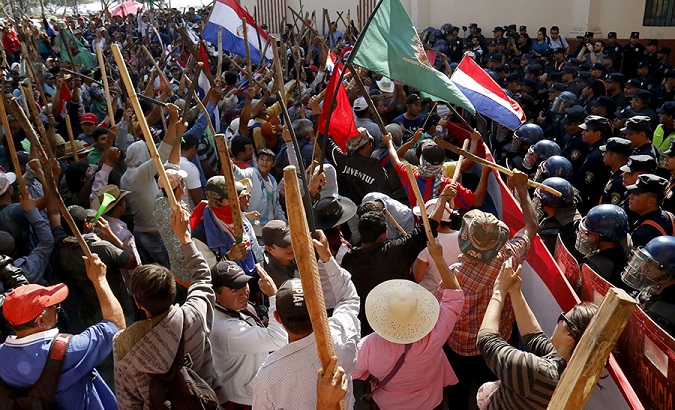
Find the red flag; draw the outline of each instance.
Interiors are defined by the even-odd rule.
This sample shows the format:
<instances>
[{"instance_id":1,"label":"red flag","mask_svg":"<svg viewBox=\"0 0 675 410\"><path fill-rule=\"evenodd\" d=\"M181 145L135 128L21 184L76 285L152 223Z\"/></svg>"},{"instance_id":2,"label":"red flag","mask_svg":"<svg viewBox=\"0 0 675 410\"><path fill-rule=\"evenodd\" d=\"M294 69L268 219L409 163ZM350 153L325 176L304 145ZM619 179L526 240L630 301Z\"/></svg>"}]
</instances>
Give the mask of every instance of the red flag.
<instances>
[{"instance_id":1,"label":"red flag","mask_svg":"<svg viewBox=\"0 0 675 410\"><path fill-rule=\"evenodd\" d=\"M342 150L346 153L346 141L359 134L355 124L353 111L346 92L342 83L338 84L338 80L343 69L342 64L337 63L332 75L327 86L324 101L318 123L318 128L319 132L324 133L327 121L329 124L328 133ZM335 92L338 92L335 100L336 104L329 120L328 116L329 104Z\"/></svg>"},{"instance_id":2,"label":"red flag","mask_svg":"<svg viewBox=\"0 0 675 410\"><path fill-rule=\"evenodd\" d=\"M72 93L64 82L61 87L61 89L59 95L59 99L60 99L57 111L59 113L63 113L65 109L67 102L69 102L72 98Z\"/></svg>"}]
</instances>

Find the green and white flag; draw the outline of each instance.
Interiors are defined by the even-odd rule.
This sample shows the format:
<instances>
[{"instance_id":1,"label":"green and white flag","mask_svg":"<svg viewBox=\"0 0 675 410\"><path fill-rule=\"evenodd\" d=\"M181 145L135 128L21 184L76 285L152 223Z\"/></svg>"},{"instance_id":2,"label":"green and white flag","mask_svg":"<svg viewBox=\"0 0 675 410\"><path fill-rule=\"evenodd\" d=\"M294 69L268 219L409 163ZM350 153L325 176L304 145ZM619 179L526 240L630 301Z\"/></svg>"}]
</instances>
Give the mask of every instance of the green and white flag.
<instances>
[{"instance_id":1,"label":"green and white flag","mask_svg":"<svg viewBox=\"0 0 675 410\"><path fill-rule=\"evenodd\" d=\"M349 58L349 62L363 67L387 77L399 81L417 89L437 99L457 105L475 114L475 110L472 104L460 90L451 82L449 77L434 68L429 61L421 41L414 27L410 18L399 0L381 0L375 8L369 21L360 36Z\"/></svg>"},{"instance_id":2,"label":"green and white flag","mask_svg":"<svg viewBox=\"0 0 675 410\"><path fill-rule=\"evenodd\" d=\"M56 23L59 30L61 61L70 62L70 58L65 47L69 47L71 52L74 64L80 64L86 68L91 68L95 67L94 60L94 54L88 49L67 29L60 24Z\"/></svg>"}]
</instances>

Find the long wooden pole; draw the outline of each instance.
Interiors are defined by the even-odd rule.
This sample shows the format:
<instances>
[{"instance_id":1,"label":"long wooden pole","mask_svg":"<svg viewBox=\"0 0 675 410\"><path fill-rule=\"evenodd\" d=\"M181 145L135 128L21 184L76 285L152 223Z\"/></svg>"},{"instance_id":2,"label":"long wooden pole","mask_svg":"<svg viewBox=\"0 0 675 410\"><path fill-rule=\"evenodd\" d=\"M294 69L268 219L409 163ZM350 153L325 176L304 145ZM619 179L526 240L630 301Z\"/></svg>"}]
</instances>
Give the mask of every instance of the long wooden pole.
<instances>
[{"instance_id":1,"label":"long wooden pole","mask_svg":"<svg viewBox=\"0 0 675 410\"><path fill-rule=\"evenodd\" d=\"M404 228L400 225L389 211L385 208L383 209L385 214L395 226L404 236L408 234L407 233Z\"/></svg>"},{"instance_id":2,"label":"long wooden pole","mask_svg":"<svg viewBox=\"0 0 675 410\"><path fill-rule=\"evenodd\" d=\"M195 61L202 61L197 48L190 38L186 31L185 27L179 27L178 31L183 41L183 45L187 48L188 52L194 57ZM209 70L203 70L203 72L207 78L210 83L211 87L215 87L216 85L215 80L213 76Z\"/></svg>"},{"instance_id":3,"label":"long wooden pole","mask_svg":"<svg viewBox=\"0 0 675 410\"><path fill-rule=\"evenodd\" d=\"M354 80L361 94L366 101L370 110L372 116L379 127L383 135L387 133L384 123L371 98L355 68L350 62L347 66L352 74Z\"/></svg>"},{"instance_id":4,"label":"long wooden pole","mask_svg":"<svg viewBox=\"0 0 675 410\"><path fill-rule=\"evenodd\" d=\"M320 361L325 371L335 351L327 316L325 302L321 285L315 253L302 200L295 166L286 166L284 170L284 175L288 218L293 248L300 276L304 296L313 329Z\"/></svg>"},{"instance_id":5,"label":"long wooden pole","mask_svg":"<svg viewBox=\"0 0 675 410\"><path fill-rule=\"evenodd\" d=\"M250 48L248 40L248 27L246 22L246 18L242 18L243 34L245 49L247 68L247 72L246 72L250 82L253 82L252 63L250 55Z\"/></svg>"},{"instance_id":6,"label":"long wooden pole","mask_svg":"<svg viewBox=\"0 0 675 410\"><path fill-rule=\"evenodd\" d=\"M434 141L440 146L450 151L469 159L473 161L497 170L509 176L513 176L514 172L509 169L477 156L450 143L440 138L435 138ZM530 180L528 180L528 186L541 189L551 193L561 198L562 193L553 188L547 186L541 183Z\"/></svg>"},{"instance_id":7,"label":"long wooden pole","mask_svg":"<svg viewBox=\"0 0 675 410\"><path fill-rule=\"evenodd\" d=\"M158 172L160 180L165 187L171 186L160 158L154 142L148 125L139 102L134 86L132 83L120 49L118 44L112 44L111 49L115 60L119 68L119 74L127 90L128 96L134 110L142 132L150 153ZM164 189L165 193L173 211L178 213L179 207L172 189Z\"/></svg>"},{"instance_id":8,"label":"long wooden pole","mask_svg":"<svg viewBox=\"0 0 675 410\"><path fill-rule=\"evenodd\" d=\"M193 95L197 98L196 95L196 86L198 85L198 81L192 81L189 85L188 92L185 96L185 108L181 120L181 124L187 120ZM203 68L203 62L197 62L193 78L198 79ZM184 73L183 77L185 82L190 81Z\"/></svg>"},{"instance_id":9,"label":"long wooden pole","mask_svg":"<svg viewBox=\"0 0 675 410\"><path fill-rule=\"evenodd\" d=\"M461 172L461 167L463 162L465 158L463 155L460 155L456 163L456 166L453 175L452 179L452 183L456 183L458 178ZM462 148L464 151L468 151L468 150L470 139L466 139L463 144Z\"/></svg>"},{"instance_id":10,"label":"long wooden pole","mask_svg":"<svg viewBox=\"0 0 675 410\"><path fill-rule=\"evenodd\" d=\"M607 359L623 330L630 319L636 306L637 302L623 290L618 288L610 288L598 310L581 337L558 383L547 408L551 410L571 410L582 409L596 385L605 366Z\"/></svg>"},{"instance_id":11,"label":"long wooden pole","mask_svg":"<svg viewBox=\"0 0 675 410\"><path fill-rule=\"evenodd\" d=\"M5 108L3 99L3 102L0 102L0 119L5 132L5 139L6 139L16 176L19 184L20 192L23 192L25 188L25 185L14 143Z\"/></svg>"},{"instance_id":12,"label":"long wooden pole","mask_svg":"<svg viewBox=\"0 0 675 410\"><path fill-rule=\"evenodd\" d=\"M196 91L193 90L194 99L196 103L200 109L204 114L207 121L208 126L211 131L211 132L214 136L216 133L215 129L212 122L209 114L204 105L197 95L196 96ZM186 79L186 80L191 87L191 84L196 83L196 81L192 81L187 78ZM205 100L207 99L209 94L208 93L206 97L205 95Z\"/></svg>"},{"instance_id":13,"label":"long wooden pole","mask_svg":"<svg viewBox=\"0 0 675 410\"><path fill-rule=\"evenodd\" d=\"M108 112L110 119L109 127L115 126L115 118L114 120L115 113L113 110L112 101L110 95L108 81L105 68L105 63L102 50L100 44L97 44L96 48L99 65L99 68L101 73L104 89Z\"/></svg>"},{"instance_id":14,"label":"long wooden pole","mask_svg":"<svg viewBox=\"0 0 675 410\"><path fill-rule=\"evenodd\" d=\"M79 161L79 156L76 149L75 148L75 143L70 116L66 114L65 119L66 127L69 139L75 160L75 161Z\"/></svg>"},{"instance_id":15,"label":"long wooden pole","mask_svg":"<svg viewBox=\"0 0 675 410\"><path fill-rule=\"evenodd\" d=\"M42 167L46 182L52 195L57 202L61 214L70 228L78 243L87 257L91 257L91 252L88 246L68 210L60 194L53 174L49 157L40 143L36 132L25 113L14 98L7 108L15 119L20 123L26 134L31 144L35 148Z\"/></svg>"},{"instance_id":16,"label":"long wooden pole","mask_svg":"<svg viewBox=\"0 0 675 410\"><path fill-rule=\"evenodd\" d=\"M433 233L430 226L423 196L422 196L416 181L412 168L411 164L406 164L406 170L409 180L409 184L413 189L416 199L417 204L419 207L422 219L428 241L433 243L435 238L434 239Z\"/></svg>"},{"instance_id":17,"label":"long wooden pole","mask_svg":"<svg viewBox=\"0 0 675 410\"><path fill-rule=\"evenodd\" d=\"M164 73L160 68L158 64L148 49L143 45L141 47L151 62L152 62L153 66L157 72L165 86L166 87L170 87L170 83L169 83L168 79Z\"/></svg>"},{"instance_id":18,"label":"long wooden pole","mask_svg":"<svg viewBox=\"0 0 675 410\"><path fill-rule=\"evenodd\" d=\"M233 230L236 243L243 242L243 237L244 231L242 215L238 198L239 198L236 188L231 162L224 134L216 134L214 137L220 159L222 171L221 170L226 182L226 188L233 221Z\"/></svg>"},{"instance_id":19,"label":"long wooden pole","mask_svg":"<svg viewBox=\"0 0 675 410\"><path fill-rule=\"evenodd\" d=\"M24 96L25 94L26 101L29 111L35 122L41 138L42 143L46 146L49 151L53 153L51 142L48 137L47 131L45 130L43 122L40 118L36 103L33 97L32 83L28 77L26 79L27 83Z\"/></svg>"},{"instance_id":20,"label":"long wooden pole","mask_svg":"<svg viewBox=\"0 0 675 410\"><path fill-rule=\"evenodd\" d=\"M223 54L222 41L222 26L218 26L218 53L217 68L216 75L219 79L221 77L222 69Z\"/></svg>"}]
</instances>

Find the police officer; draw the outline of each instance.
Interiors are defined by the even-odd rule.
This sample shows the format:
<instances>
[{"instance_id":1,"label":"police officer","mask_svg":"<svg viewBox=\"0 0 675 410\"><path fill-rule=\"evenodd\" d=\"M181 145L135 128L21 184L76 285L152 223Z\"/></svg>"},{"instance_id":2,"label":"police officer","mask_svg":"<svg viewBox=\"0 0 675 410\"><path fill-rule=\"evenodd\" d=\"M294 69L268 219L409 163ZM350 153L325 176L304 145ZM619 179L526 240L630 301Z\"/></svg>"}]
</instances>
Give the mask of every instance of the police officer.
<instances>
[{"instance_id":1,"label":"police officer","mask_svg":"<svg viewBox=\"0 0 675 410\"><path fill-rule=\"evenodd\" d=\"M664 330L675 338L675 238L662 236L651 240L644 248L636 250L632 258L622 273L622 280L633 288L642 290L638 296L638 300L646 314Z\"/></svg>"},{"instance_id":2,"label":"police officer","mask_svg":"<svg viewBox=\"0 0 675 410\"><path fill-rule=\"evenodd\" d=\"M621 275L629 254L627 233L629 228L628 218L625 212L616 205L605 204L593 207L579 223L575 249L583 255L582 263L586 263L589 267L614 286L622 288L627 291L633 290L621 280Z\"/></svg>"},{"instance_id":3,"label":"police officer","mask_svg":"<svg viewBox=\"0 0 675 410\"><path fill-rule=\"evenodd\" d=\"M538 168L534 178L535 182L542 182L551 177L559 177L567 180L571 180L573 176L573 168L571 163L565 158L561 156L555 155L550 157L541 163Z\"/></svg>"},{"instance_id":4,"label":"police officer","mask_svg":"<svg viewBox=\"0 0 675 410\"><path fill-rule=\"evenodd\" d=\"M632 78L636 76L637 64L644 59L645 53L645 47L638 42L640 34L639 32L631 32L629 43L624 46L623 51L623 62L622 73L628 78Z\"/></svg>"},{"instance_id":5,"label":"police officer","mask_svg":"<svg viewBox=\"0 0 675 410\"><path fill-rule=\"evenodd\" d=\"M626 165L631 149L631 144L629 140L622 138L612 137L607 141L606 145L600 146L600 150L603 152L602 156L604 164L609 167L612 173L603 191L600 201L601 204L610 204L617 205L624 199L626 191L623 181L621 167Z\"/></svg>"},{"instance_id":6,"label":"police officer","mask_svg":"<svg viewBox=\"0 0 675 410\"><path fill-rule=\"evenodd\" d=\"M637 156L629 156L627 164L621 167L623 184L626 187L636 184L639 176L645 174L651 174L655 172L656 168L656 161L653 157L646 155L639 155ZM639 217L639 214L629 209L628 193L627 190L620 205L628 215L631 227Z\"/></svg>"},{"instance_id":7,"label":"police officer","mask_svg":"<svg viewBox=\"0 0 675 410\"><path fill-rule=\"evenodd\" d=\"M624 128L621 129L622 134L629 140L634 148L630 155L649 155L658 160L659 156L658 152L651 142L652 131L650 125L651 121L648 116L640 115L636 115L628 119Z\"/></svg>"},{"instance_id":8,"label":"police officer","mask_svg":"<svg viewBox=\"0 0 675 410\"><path fill-rule=\"evenodd\" d=\"M634 247L644 246L652 239L658 236L665 235L673 235L675 232L675 217L670 213L663 210L660 206L663 200L665 191L668 185L668 181L653 174L643 174L638 177L636 184L627 187L629 195L629 208L640 215L638 219L631 229L631 235Z\"/></svg>"},{"instance_id":9,"label":"police officer","mask_svg":"<svg viewBox=\"0 0 675 410\"><path fill-rule=\"evenodd\" d=\"M560 155L560 147L553 141L544 139L529 147L527 152L524 157L522 162L523 172L527 173L531 176L535 173L539 166L539 164L546 160L550 157L556 155Z\"/></svg>"},{"instance_id":10,"label":"police officer","mask_svg":"<svg viewBox=\"0 0 675 410\"><path fill-rule=\"evenodd\" d=\"M646 90L651 91L656 84L656 79L650 73L650 67L649 62L645 60L638 63L637 68L637 73L638 77L637 78L640 83L640 88Z\"/></svg>"},{"instance_id":11,"label":"police officer","mask_svg":"<svg viewBox=\"0 0 675 410\"><path fill-rule=\"evenodd\" d=\"M603 189L610 174L610 169L603 162L600 146L603 145L605 140L611 137L611 125L607 118L592 115L585 118L585 123L580 125L582 132L582 139L587 145L588 152L573 181L574 187L578 189L582 202L578 207L580 212L585 215L591 207L597 205L602 193Z\"/></svg>"},{"instance_id":12,"label":"police officer","mask_svg":"<svg viewBox=\"0 0 675 410\"><path fill-rule=\"evenodd\" d=\"M675 139L670 141L670 148L664 152L665 158L664 167L671 173L668 186L665 191L664 199L661 205L663 209L671 213L675 212Z\"/></svg>"},{"instance_id":13,"label":"police officer","mask_svg":"<svg viewBox=\"0 0 675 410\"><path fill-rule=\"evenodd\" d=\"M543 181L543 185L553 188L562 193L562 196L558 197L547 191L537 188L534 193L534 197L538 200L540 206L543 213L543 219L540 220L538 233L549 251L553 254L555 250L558 234L568 250L574 249L575 240L576 236L575 231L575 223L582 219L576 207L574 189L570 183L566 180L558 177L552 177Z\"/></svg>"},{"instance_id":14,"label":"police officer","mask_svg":"<svg viewBox=\"0 0 675 410\"><path fill-rule=\"evenodd\" d=\"M653 74L656 80L657 84L661 83L664 78L666 73L673 68L669 60L669 56L672 50L668 47L661 47L657 53L657 62Z\"/></svg>"},{"instance_id":15,"label":"police officer","mask_svg":"<svg viewBox=\"0 0 675 410\"><path fill-rule=\"evenodd\" d=\"M658 124L658 118L656 112L649 106L652 98L652 94L648 91L643 89L636 89L634 93L627 96L630 100L630 107L634 110L636 114L641 115L645 115L649 117L651 121L651 128L654 129Z\"/></svg>"},{"instance_id":16,"label":"police officer","mask_svg":"<svg viewBox=\"0 0 675 410\"><path fill-rule=\"evenodd\" d=\"M615 69L619 70L621 67L622 58L623 54L623 46L616 41L617 37L617 32L609 32L607 36L607 40L605 46L605 53L612 56L613 63L612 65Z\"/></svg>"},{"instance_id":17,"label":"police officer","mask_svg":"<svg viewBox=\"0 0 675 410\"><path fill-rule=\"evenodd\" d=\"M564 132L562 136L557 142L561 149L561 155L569 160L573 167L575 175L583 163L584 157L587 147L582 138L582 130L580 127L586 116L582 106L576 105L565 110L565 116L561 122L563 126Z\"/></svg>"},{"instance_id":18,"label":"police officer","mask_svg":"<svg viewBox=\"0 0 675 410\"><path fill-rule=\"evenodd\" d=\"M637 115L629 106L615 112L615 116L612 123L613 133L614 136L623 138L623 133L622 135L621 130L625 125L627 119L633 116Z\"/></svg>"},{"instance_id":19,"label":"police officer","mask_svg":"<svg viewBox=\"0 0 675 410\"><path fill-rule=\"evenodd\" d=\"M624 78L623 74L619 73L615 73L611 74L608 74L605 80L607 95L614 101L615 105L619 110L629 105L629 103L624 94L623 89Z\"/></svg>"},{"instance_id":20,"label":"police officer","mask_svg":"<svg viewBox=\"0 0 675 410\"><path fill-rule=\"evenodd\" d=\"M652 90L653 106L659 107L660 106L667 102L675 100L675 70L669 70L665 75L663 83L659 85Z\"/></svg>"},{"instance_id":21,"label":"police officer","mask_svg":"<svg viewBox=\"0 0 675 410\"><path fill-rule=\"evenodd\" d=\"M511 154L506 163L512 168L518 168L522 166L523 157L531 146L543 139L543 130L537 125L535 124L525 123L514 132L513 141L505 147L505 150Z\"/></svg>"}]
</instances>

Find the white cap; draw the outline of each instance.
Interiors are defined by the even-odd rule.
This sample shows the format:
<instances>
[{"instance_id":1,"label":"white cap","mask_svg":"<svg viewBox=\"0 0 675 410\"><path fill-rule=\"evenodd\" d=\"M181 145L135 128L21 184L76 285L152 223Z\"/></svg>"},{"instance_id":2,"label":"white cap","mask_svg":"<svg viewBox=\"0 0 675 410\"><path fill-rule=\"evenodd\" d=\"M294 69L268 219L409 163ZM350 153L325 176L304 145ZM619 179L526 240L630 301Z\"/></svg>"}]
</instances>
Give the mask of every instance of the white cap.
<instances>
[{"instance_id":1,"label":"white cap","mask_svg":"<svg viewBox=\"0 0 675 410\"><path fill-rule=\"evenodd\" d=\"M353 107L354 111L362 111L368 108L368 105L364 97L359 97L354 101L354 105Z\"/></svg>"}]
</instances>

